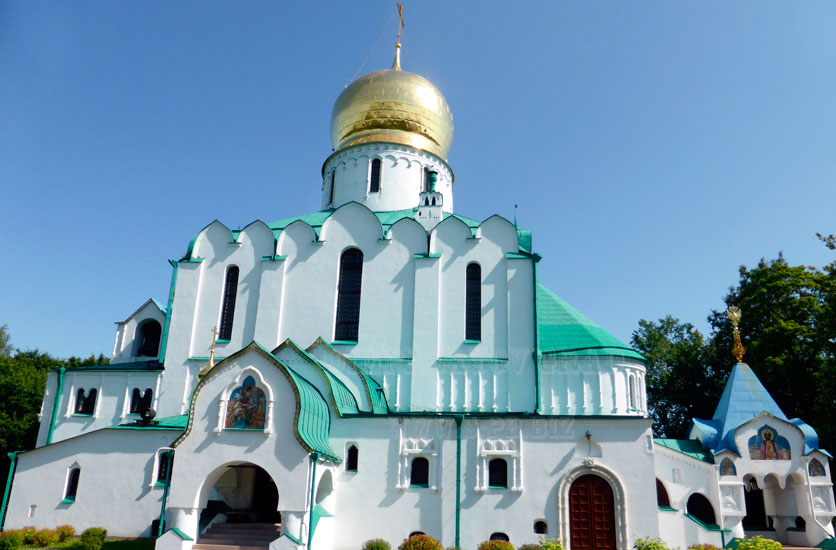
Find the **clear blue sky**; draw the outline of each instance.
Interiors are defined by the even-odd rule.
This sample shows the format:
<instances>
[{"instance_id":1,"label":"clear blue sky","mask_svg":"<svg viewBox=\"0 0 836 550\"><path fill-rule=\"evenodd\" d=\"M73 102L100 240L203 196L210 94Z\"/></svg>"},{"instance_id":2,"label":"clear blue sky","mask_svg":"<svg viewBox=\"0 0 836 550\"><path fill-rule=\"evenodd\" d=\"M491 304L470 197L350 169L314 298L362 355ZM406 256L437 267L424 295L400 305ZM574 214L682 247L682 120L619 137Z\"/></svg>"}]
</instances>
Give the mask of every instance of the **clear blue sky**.
<instances>
[{"instance_id":1,"label":"clear blue sky","mask_svg":"<svg viewBox=\"0 0 836 550\"><path fill-rule=\"evenodd\" d=\"M625 342L641 320L671 314L705 328L705 317L737 279L737 268L783 252L789 263L822 266L834 257L813 235L836 230L836 2L784 2L558 1L554 2L406 1L403 66L432 80L446 96L454 115L455 137L449 160L456 173L456 212L481 220L496 212L510 218L516 202L520 224L533 230L541 281ZM390 67L395 33L394 2L161 1L33 2L0 1L0 277L0 324L9 324L13 345L68 356L112 351L115 321L123 320L149 297L167 300L171 271L167 258L180 258L192 236L214 219L239 228L256 219L272 221L319 209L321 164L330 152L329 123L333 102L367 56L363 72Z\"/></svg>"}]
</instances>

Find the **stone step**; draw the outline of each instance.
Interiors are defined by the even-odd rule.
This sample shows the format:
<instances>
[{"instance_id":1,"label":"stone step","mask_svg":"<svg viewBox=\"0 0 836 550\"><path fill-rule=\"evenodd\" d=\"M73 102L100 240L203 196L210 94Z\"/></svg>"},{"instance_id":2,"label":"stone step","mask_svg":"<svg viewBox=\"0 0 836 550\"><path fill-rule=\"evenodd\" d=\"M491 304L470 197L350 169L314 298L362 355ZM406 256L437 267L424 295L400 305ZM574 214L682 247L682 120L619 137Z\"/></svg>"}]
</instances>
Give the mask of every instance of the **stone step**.
<instances>
[{"instance_id":1,"label":"stone step","mask_svg":"<svg viewBox=\"0 0 836 550\"><path fill-rule=\"evenodd\" d=\"M268 523L245 523L216 523L211 526L210 529L219 528L225 528L237 530L244 529L259 529L272 530L280 528L280 524Z\"/></svg>"},{"instance_id":2,"label":"stone step","mask_svg":"<svg viewBox=\"0 0 836 550\"><path fill-rule=\"evenodd\" d=\"M238 544L257 546L269 546L270 542L279 537L267 537L251 538L233 537L201 536L198 540L199 545L200 544L223 545Z\"/></svg>"},{"instance_id":3,"label":"stone step","mask_svg":"<svg viewBox=\"0 0 836 550\"><path fill-rule=\"evenodd\" d=\"M265 550L267 547L267 545L263 546L254 546L232 545L221 545L207 544L197 543L192 546L192 550Z\"/></svg>"},{"instance_id":4,"label":"stone step","mask_svg":"<svg viewBox=\"0 0 836 550\"><path fill-rule=\"evenodd\" d=\"M272 540L279 537L280 533L277 531L258 531L234 533L219 531L206 531L205 533L201 533L199 539L224 539L228 540L232 539L237 540Z\"/></svg>"},{"instance_id":5,"label":"stone step","mask_svg":"<svg viewBox=\"0 0 836 550\"><path fill-rule=\"evenodd\" d=\"M230 529L223 527L217 529L213 527L211 527L202 533L206 535L210 533L214 534L217 533L222 533L225 535L233 537L240 535L257 535L263 537L271 536L274 533L281 533L281 529L278 528L274 529Z\"/></svg>"}]
</instances>

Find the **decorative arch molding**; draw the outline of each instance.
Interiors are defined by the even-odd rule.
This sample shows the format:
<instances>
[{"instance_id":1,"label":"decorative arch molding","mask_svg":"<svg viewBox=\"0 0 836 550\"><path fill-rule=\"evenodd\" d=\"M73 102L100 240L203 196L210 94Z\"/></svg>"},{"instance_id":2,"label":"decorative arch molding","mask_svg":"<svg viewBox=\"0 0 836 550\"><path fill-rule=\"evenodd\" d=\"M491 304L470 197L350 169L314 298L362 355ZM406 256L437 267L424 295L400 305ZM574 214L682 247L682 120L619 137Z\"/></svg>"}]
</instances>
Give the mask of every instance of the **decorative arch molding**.
<instances>
[{"instance_id":1,"label":"decorative arch molding","mask_svg":"<svg viewBox=\"0 0 836 550\"><path fill-rule=\"evenodd\" d=\"M592 458L586 458L581 465L577 466L562 476L558 483L557 492L557 514L558 518L557 537L563 541L566 548L571 548L571 525L569 496L572 484L579 478L585 475L591 474L602 478L609 484L613 491L615 517L616 545L618 549L625 549L629 547L628 533L627 498L622 480L615 472L597 463Z\"/></svg>"},{"instance_id":2,"label":"decorative arch molding","mask_svg":"<svg viewBox=\"0 0 836 550\"><path fill-rule=\"evenodd\" d=\"M272 432L272 426L274 402L274 398L272 388L267 384L259 370L251 366L241 369L241 371L232 382L225 387L219 400L218 419L218 423L213 432L218 435L223 432L226 421L226 415L230 396L234 390L240 387L245 379L250 376L256 381L256 387L264 391L267 399L267 408L263 433L268 437Z\"/></svg>"}]
</instances>

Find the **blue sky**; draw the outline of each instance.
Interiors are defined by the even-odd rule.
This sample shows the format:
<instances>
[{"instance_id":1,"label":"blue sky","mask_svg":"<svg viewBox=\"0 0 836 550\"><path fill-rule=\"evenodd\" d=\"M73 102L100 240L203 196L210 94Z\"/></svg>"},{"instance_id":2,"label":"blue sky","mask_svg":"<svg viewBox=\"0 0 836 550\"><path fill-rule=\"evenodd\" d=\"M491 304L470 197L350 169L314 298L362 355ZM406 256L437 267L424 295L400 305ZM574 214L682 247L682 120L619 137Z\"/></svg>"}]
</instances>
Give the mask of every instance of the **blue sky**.
<instances>
[{"instance_id":1,"label":"blue sky","mask_svg":"<svg viewBox=\"0 0 836 550\"><path fill-rule=\"evenodd\" d=\"M449 161L456 173L456 212L481 220L496 212L511 219L516 202L520 224L533 230L541 282L626 342L639 321L671 314L705 329L705 317L737 279L737 268L783 252L789 263L820 266L834 258L814 233L836 231L836 2L556 1L522 3L406 1L403 67L431 79L447 98L454 115L455 135ZM396 21L394 2L181 1L0 2L0 230L0 324L9 324L13 345L68 356L112 351L115 321L123 320L149 297L167 300L171 271L167 259L180 257L193 235L214 219L239 228L256 219L272 221L319 209L321 164L330 152L329 125L332 103L368 56L360 74L391 66Z\"/></svg>"}]
</instances>

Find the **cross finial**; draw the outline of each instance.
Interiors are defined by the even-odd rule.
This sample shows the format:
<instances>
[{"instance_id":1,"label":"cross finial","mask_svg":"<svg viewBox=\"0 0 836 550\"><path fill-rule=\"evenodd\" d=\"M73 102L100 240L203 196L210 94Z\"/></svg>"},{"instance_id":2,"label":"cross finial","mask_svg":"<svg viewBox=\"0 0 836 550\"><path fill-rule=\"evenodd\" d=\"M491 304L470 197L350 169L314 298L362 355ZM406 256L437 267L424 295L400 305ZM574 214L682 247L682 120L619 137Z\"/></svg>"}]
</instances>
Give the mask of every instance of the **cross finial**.
<instances>
[{"instance_id":1,"label":"cross finial","mask_svg":"<svg viewBox=\"0 0 836 550\"><path fill-rule=\"evenodd\" d=\"M741 362L745 352L745 350L742 344L739 329L739 325L742 315L740 308L736 306L732 306L727 309L727 315L733 327L734 346L732 352L738 362Z\"/></svg>"},{"instance_id":2,"label":"cross finial","mask_svg":"<svg viewBox=\"0 0 836 550\"><path fill-rule=\"evenodd\" d=\"M403 13L403 3L398 1L397 6L399 17L399 23L398 30L396 47L395 58L392 69L395 70L401 70L400 59L400 55L401 45L400 41L403 28L404 28Z\"/></svg>"},{"instance_id":3,"label":"cross finial","mask_svg":"<svg viewBox=\"0 0 836 550\"><path fill-rule=\"evenodd\" d=\"M213 334L211 347L210 350L210 354L208 366L211 368L214 364L214 360L215 348L218 332L217 326L213 326L211 330L212 334Z\"/></svg>"}]
</instances>

